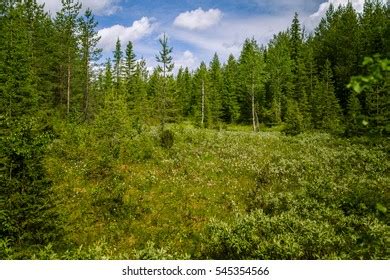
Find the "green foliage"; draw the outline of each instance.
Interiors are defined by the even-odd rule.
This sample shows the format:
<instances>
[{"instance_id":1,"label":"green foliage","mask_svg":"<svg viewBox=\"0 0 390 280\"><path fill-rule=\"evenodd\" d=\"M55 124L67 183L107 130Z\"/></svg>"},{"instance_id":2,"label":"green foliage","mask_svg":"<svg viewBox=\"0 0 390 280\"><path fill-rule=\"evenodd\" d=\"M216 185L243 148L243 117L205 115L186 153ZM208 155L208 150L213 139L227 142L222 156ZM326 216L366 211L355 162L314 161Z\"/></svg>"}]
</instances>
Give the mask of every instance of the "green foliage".
<instances>
[{"instance_id":1,"label":"green foliage","mask_svg":"<svg viewBox=\"0 0 390 280\"><path fill-rule=\"evenodd\" d=\"M389 135L389 51L390 41L389 6L379 1L365 1L363 13L357 14L351 4L336 9L332 6L313 34L306 37L296 13L290 29L275 36L267 46L259 46L254 38L245 40L239 59L231 55L224 65L216 53L208 68L203 61L196 70L182 69L174 76L172 50L165 35L160 39L161 49L156 58L159 65L149 74L144 58L137 61L132 42L127 43L125 54L118 38L112 65L109 57L103 69L93 65L99 57L97 23L89 8L80 18L81 4L75 0L62 0L62 9L52 18L34 1L2 1L0 7L0 259L127 259L251 258L324 259L388 259L389 187L388 140L381 137ZM341 133L345 127L347 136L364 136L359 138L341 139L318 132ZM311 134L301 133L312 129L318 130ZM260 128L265 132L251 134ZM220 128L216 132L206 128ZM194 129L192 123L203 129Z\"/></svg>"},{"instance_id":2,"label":"green foliage","mask_svg":"<svg viewBox=\"0 0 390 280\"><path fill-rule=\"evenodd\" d=\"M135 259L140 260L189 260L191 256L187 255L182 255L175 253L176 254L171 254L166 250L163 248L158 249L156 248L154 243L152 242L148 242L145 248L140 250L135 251Z\"/></svg>"},{"instance_id":3,"label":"green foliage","mask_svg":"<svg viewBox=\"0 0 390 280\"><path fill-rule=\"evenodd\" d=\"M223 87L222 113L223 113L222 117L225 122L233 123L238 121L240 116L240 107L237 99L238 87L238 65L233 55L230 55L226 64L223 69L224 78Z\"/></svg>"},{"instance_id":4,"label":"green foliage","mask_svg":"<svg viewBox=\"0 0 390 280\"><path fill-rule=\"evenodd\" d=\"M124 70L123 67L123 53L120 39L118 38L116 42L115 50L113 54L114 58L114 76L116 92L119 93L121 93L121 89L120 88Z\"/></svg>"},{"instance_id":5,"label":"green foliage","mask_svg":"<svg viewBox=\"0 0 390 280\"><path fill-rule=\"evenodd\" d=\"M258 119L260 103L264 82L264 71L265 65L262 51L258 45L254 38L250 39L246 39L243 46L240 56L238 70L239 68L239 93L238 98L241 104L241 115L243 123L252 123L255 131L257 130Z\"/></svg>"},{"instance_id":6,"label":"green foliage","mask_svg":"<svg viewBox=\"0 0 390 280\"><path fill-rule=\"evenodd\" d=\"M168 149L172 148L172 147L174 143L174 134L171 130L167 129L166 129L160 132L160 143L162 147Z\"/></svg>"},{"instance_id":7,"label":"green foliage","mask_svg":"<svg viewBox=\"0 0 390 280\"><path fill-rule=\"evenodd\" d=\"M286 120L285 119L286 126L284 132L288 135L297 135L303 132L303 119L298 107L295 101L289 101L291 102L287 105Z\"/></svg>"},{"instance_id":8,"label":"green foliage","mask_svg":"<svg viewBox=\"0 0 390 280\"><path fill-rule=\"evenodd\" d=\"M228 223L215 220L211 222L204 238L205 244L204 257L220 259L387 259L389 256L386 244L388 240L387 233L389 229L387 207L389 199L388 184L389 176L385 175L389 167L386 162L387 155L381 151L373 152L361 146L343 146L347 143L322 137L318 139L302 136L290 142L293 146L282 151L283 156L275 157L258 172L256 186L248 195L248 213L235 215L233 222ZM330 140L335 144L324 144ZM332 148L338 142L339 148ZM364 167L357 162L365 162ZM290 150L295 146L296 151Z\"/></svg>"},{"instance_id":9,"label":"green foliage","mask_svg":"<svg viewBox=\"0 0 390 280\"><path fill-rule=\"evenodd\" d=\"M12 131L6 136L1 138L1 150L4 157L3 175L1 177L0 200L2 208L0 218L2 226L0 230L1 239L8 244L14 249L16 258L23 258L35 247L39 247L53 241L59 241L61 236L60 231L61 224L58 219L52 194L51 182L45 175L45 171L42 163L47 145L51 140L53 136L49 128L42 128L42 122L34 118L20 118L17 124L13 123Z\"/></svg>"},{"instance_id":10,"label":"green foliage","mask_svg":"<svg viewBox=\"0 0 390 280\"><path fill-rule=\"evenodd\" d=\"M366 57L362 65L367 68L368 76L360 76L352 77L351 81L348 87L358 94L364 102L364 106L365 110L361 113L367 124L366 130L372 134L390 134L390 128L389 124L390 116L390 99L389 95L390 85L390 59L381 59L379 55L373 57L375 58ZM356 123L361 116L354 113L356 105L350 109L349 114L352 118L349 120ZM352 100L356 104L356 100ZM355 129L354 133L358 133Z\"/></svg>"},{"instance_id":11,"label":"green foliage","mask_svg":"<svg viewBox=\"0 0 390 280\"><path fill-rule=\"evenodd\" d=\"M316 84L314 88L312 99L312 105L313 107L312 112L314 112L312 117L314 125L314 128L331 132L338 133L342 132L343 128L341 122L342 115L340 106L336 97L333 84L333 76L330 63L331 62L327 61L324 68L322 72L321 78Z\"/></svg>"}]
</instances>

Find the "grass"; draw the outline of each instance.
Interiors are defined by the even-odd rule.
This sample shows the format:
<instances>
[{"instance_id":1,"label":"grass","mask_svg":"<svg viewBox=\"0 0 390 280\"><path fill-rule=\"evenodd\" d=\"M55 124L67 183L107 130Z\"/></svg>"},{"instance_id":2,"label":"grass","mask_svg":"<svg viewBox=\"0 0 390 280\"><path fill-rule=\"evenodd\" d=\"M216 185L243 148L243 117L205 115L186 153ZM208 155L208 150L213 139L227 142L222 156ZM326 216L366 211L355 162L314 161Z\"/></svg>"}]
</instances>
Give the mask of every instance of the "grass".
<instances>
[{"instance_id":1,"label":"grass","mask_svg":"<svg viewBox=\"0 0 390 280\"><path fill-rule=\"evenodd\" d=\"M327 134L307 134L289 138L273 131L253 133L246 127L229 127L224 131L191 128L189 125L176 125L169 128L175 133L175 143L171 149L165 149L159 146L157 129L147 129L140 135L119 135L116 140L103 138L100 143L90 143L94 133L84 128L79 128L77 133L62 133L65 137L53 143L45 161L48 175L53 182L59 211L62 218L66 243L76 248L80 246L86 248L103 243L109 251L107 258L140 258L140 254L150 247L163 250L173 258L189 258L222 257L209 248L219 246L206 240L216 240L210 230L210 224L236 225L238 217L250 214L262 208L266 209L272 199L277 199L279 193L297 193L320 180L337 183L341 192L354 185L365 184L382 193L381 205L388 210L390 180L388 154L384 145L370 146L334 137ZM266 203L261 199L268 194L273 194ZM382 219L383 223L388 230L388 220ZM282 206L275 202L274 210Z\"/></svg>"}]
</instances>

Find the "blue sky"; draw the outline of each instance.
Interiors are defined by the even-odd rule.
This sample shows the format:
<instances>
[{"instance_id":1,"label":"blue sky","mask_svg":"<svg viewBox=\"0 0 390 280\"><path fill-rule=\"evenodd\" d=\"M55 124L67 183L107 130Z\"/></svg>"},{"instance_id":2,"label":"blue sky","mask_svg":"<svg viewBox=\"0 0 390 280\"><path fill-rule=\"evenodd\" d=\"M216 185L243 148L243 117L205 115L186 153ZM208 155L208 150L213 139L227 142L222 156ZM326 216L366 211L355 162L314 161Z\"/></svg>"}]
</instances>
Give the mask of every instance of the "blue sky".
<instances>
[{"instance_id":1,"label":"blue sky","mask_svg":"<svg viewBox=\"0 0 390 280\"><path fill-rule=\"evenodd\" d=\"M155 57L159 50L158 38L162 33L166 33L174 50L173 55L176 66L196 68L201 61L209 61L216 51L223 62L230 53L238 57L244 38L253 37L261 44L266 44L274 34L286 29L290 24L295 11L299 13L301 21L305 26L307 30L312 30L324 14L330 2L336 5L346 4L349 0L281 0L277 1L263 0L223 0L219 1L201 0L195 1L183 0L169 1L155 0L78 0L83 4L84 8L89 7L93 10L99 23L100 46L103 50L104 58L111 56L117 38L119 37L124 48L129 40L133 42L137 57L145 58L149 67L155 67ZM38 0L38 2L45 3L47 10L53 14L61 8L60 0ZM362 8L363 0L351 0L358 10Z\"/></svg>"}]
</instances>

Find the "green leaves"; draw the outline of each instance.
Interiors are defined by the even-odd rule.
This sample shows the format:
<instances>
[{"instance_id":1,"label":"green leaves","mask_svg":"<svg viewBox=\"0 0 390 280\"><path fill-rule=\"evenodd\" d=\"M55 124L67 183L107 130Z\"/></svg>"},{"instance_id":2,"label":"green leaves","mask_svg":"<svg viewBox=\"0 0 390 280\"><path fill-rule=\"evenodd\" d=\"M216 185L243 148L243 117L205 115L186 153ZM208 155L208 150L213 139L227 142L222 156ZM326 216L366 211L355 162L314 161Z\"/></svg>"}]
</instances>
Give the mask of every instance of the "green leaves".
<instances>
[{"instance_id":1,"label":"green leaves","mask_svg":"<svg viewBox=\"0 0 390 280\"><path fill-rule=\"evenodd\" d=\"M364 76L363 75L352 77L348 87L361 96L360 100L364 100L364 104L367 109L363 113L369 121L370 126L366 130L366 132L380 135L388 133L387 127L390 117L389 109L390 111L390 95L388 94L390 89L390 59L382 59L378 54L373 57L365 57L363 64L367 70L368 75Z\"/></svg>"}]
</instances>

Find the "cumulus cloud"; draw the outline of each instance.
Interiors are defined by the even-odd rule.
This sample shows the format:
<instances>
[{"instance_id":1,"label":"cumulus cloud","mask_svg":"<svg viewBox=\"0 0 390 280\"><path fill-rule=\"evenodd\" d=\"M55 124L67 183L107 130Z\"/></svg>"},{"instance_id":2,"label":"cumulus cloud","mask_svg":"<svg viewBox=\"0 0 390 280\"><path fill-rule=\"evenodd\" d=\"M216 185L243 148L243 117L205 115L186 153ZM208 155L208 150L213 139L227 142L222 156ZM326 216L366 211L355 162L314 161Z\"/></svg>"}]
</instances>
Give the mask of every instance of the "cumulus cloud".
<instances>
[{"instance_id":1,"label":"cumulus cloud","mask_svg":"<svg viewBox=\"0 0 390 280\"><path fill-rule=\"evenodd\" d=\"M124 46L129 41L133 42L139 40L153 32L155 26L154 24L154 20L147 17L142 17L140 20L134 21L131 26L115 25L110 27L99 30L98 34L102 37L99 43L99 47L100 47L106 52L112 51L115 47L116 40L119 38Z\"/></svg>"},{"instance_id":2,"label":"cumulus cloud","mask_svg":"<svg viewBox=\"0 0 390 280\"><path fill-rule=\"evenodd\" d=\"M112 15L119 11L120 11L121 8L119 4L121 0L98 0L100 1L92 0L79 0L79 1L82 5L84 11L88 8L90 8L95 14L102 15ZM36 1L40 4L45 4L45 10L54 14L60 10L62 6L61 4L61 0L38 0Z\"/></svg>"},{"instance_id":3,"label":"cumulus cloud","mask_svg":"<svg viewBox=\"0 0 390 280\"><path fill-rule=\"evenodd\" d=\"M211 9L205 12L202 8L198 8L198 9L191 11L184 12L177 16L174 21L174 26L192 30L203 30L215 25L221 20L222 16L222 12L218 9Z\"/></svg>"},{"instance_id":4,"label":"cumulus cloud","mask_svg":"<svg viewBox=\"0 0 390 280\"><path fill-rule=\"evenodd\" d=\"M272 37L276 33L287 28L291 23L291 19L287 17L258 16L256 17L242 19L241 17L225 19L222 23L211 30L207 30L203 32L192 32L188 30L180 30L182 29L171 30L170 33L175 40L185 43L198 49L196 54L200 60L208 60L216 51L222 60L224 60L231 54L238 56L242 48L242 45L245 39L253 37L261 44L266 44Z\"/></svg>"},{"instance_id":5,"label":"cumulus cloud","mask_svg":"<svg viewBox=\"0 0 390 280\"><path fill-rule=\"evenodd\" d=\"M344 6L351 2L355 9L359 12L360 12L363 10L364 0L330 0L321 4L320 5L318 11L311 15L309 16L312 18L321 18L325 15L331 4L336 8L341 5Z\"/></svg>"},{"instance_id":6,"label":"cumulus cloud","mask_svg":"<svg viewBox=\"0 0 390 280\"><path fill-rule=\"evenodd\" d=\"M365 0L328 0L328 1L321 4L320 5L318 11L309 16L312 19L320 19L325 15L331 4L336 8L341 5L342 6L346 6L350 1L356 10L356 11L361 12L363 11L364 5ZM382 4L386 2L386 0L381 0Z\"/></svg>"},{"instance_id":7,"label":"cumulus cloud","mask_svg":"<svg viewBox=\"0 0 390 280\"><path fill-rule=\"evenodd\" d=\"M318 9L315 13L311 14L306 21L306 23L309 28L313 28L318 25L320 21L325 15L331 4L336 8L340 6L345 6L350 2L351 2L356 11L360 13L361 12L363 11L364 5L365 0L328 0L320 5ZM383 3L387 2L385 1L387 0L379 0Z\"/></svg>"},{"instance_id":8,"label":"cumulus cloud","mask_svg":"<svg viewBox=\"0 0 390 280\"><path fill-rule=\"evenodd\" d=\"M187 50L181 54L176 60L175 58L175 66L178 68L182 67L184 68L188 67L190 69L194 68L196 65L197 60L193 53L191 51Z\"/></svg>"}]
</instances>

